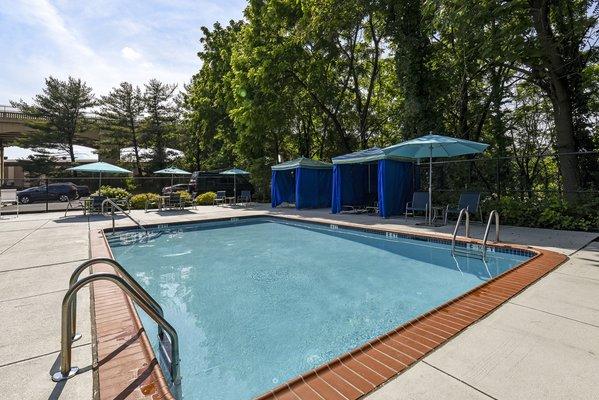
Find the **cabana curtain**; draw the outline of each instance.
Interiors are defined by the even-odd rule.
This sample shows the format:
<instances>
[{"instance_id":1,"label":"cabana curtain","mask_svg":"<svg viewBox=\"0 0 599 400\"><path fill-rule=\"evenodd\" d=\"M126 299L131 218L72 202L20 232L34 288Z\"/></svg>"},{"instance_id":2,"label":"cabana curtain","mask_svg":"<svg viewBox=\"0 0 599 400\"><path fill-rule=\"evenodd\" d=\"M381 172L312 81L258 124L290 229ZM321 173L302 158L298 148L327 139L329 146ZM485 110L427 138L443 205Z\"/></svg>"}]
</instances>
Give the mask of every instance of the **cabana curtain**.
<instances>
[{"instance_id":1,"label":"cabana curtain","mask_svg":"<svg viewBox=\"0 0 599 400\"><path fill-rule=\"evenodd\" d=\"M379 214L386 218L392 215L398 215L405 212L406 203L410 201L414 190L413 163L402 162L391 160L380 160L378 163L378 194Z\"/></svg>"},{"instance_id":2,"label":"cabana curtain","mask_svg":"<svg viewBox=\"0 0 599 400\"><path fill-rule=\"evenodd\" d=\"M295 203L295 197L296 193L295 188L295 181L294 170L281 170L283 171L273 170L271 177L271 204L273 208L284 202Z\"/></svg>"},{"instance_id":3,"label":"cabana curtain","mask_svg":"<svg viewBox=\"0 0 599 400\"><path fill-rule=\"evenodd\" d=\"M303 158L299 158L272 167L271 192L271 204L273 208L284 202L295 203L296 209L307 208L319 208L330 207L332 184L332 165L324 162Z\"/></svg>"},{"instance_id":4,"label":"cabana curtain","mask_svg":"<svg viewBox=\"0 0 599 400\"><path fill-rule=\"evenodd\" d=\"M413 163L390 158L383 150L378 148L373 148L334 158L333 172L332 213L339 213L344 205L357 206L371 206L378 201L379 215L385 218L405 212L405 205L411 199L414 188Z\"/></svg>"}]
</instances>

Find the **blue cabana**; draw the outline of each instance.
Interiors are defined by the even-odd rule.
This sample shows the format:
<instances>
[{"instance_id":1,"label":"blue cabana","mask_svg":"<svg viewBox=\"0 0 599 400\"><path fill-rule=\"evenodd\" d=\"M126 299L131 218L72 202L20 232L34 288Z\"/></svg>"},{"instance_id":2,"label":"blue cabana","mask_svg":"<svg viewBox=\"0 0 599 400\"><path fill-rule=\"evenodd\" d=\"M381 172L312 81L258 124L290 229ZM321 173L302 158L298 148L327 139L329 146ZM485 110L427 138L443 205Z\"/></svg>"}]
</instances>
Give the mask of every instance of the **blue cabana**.
<instances>
[{"instance_id":1,"label":"blue cabana","mask_svg":"<svg viewBox=\"0 0 599 400\"><path fill-rule=\"evenodd\" d=\"M405 161L405 158L390 156L382 149L375 147L372 148L333 158L333 176L332 213L339 213L344 206L372 206L377 203L380 216L386 218L390 216L402 214L405 210L406 203L411 200L415 185L414 178L414 167L412 162Z\"/></svg>"},{"instance_id":2,"label":"blue cabana","mask_svg":"<svg viewBox=\"0 0 599 400\"><path fill-rule=\"evenodd\" d=\"M331 164L302 157L297 159L285 162L271 167L272 171L271 190L271 204L273 208L284 202L291 203L295 203L296 209L307 208L319 208L330 207L331 203L332 177L332 164Z\"/></svg>"}]
</instances>

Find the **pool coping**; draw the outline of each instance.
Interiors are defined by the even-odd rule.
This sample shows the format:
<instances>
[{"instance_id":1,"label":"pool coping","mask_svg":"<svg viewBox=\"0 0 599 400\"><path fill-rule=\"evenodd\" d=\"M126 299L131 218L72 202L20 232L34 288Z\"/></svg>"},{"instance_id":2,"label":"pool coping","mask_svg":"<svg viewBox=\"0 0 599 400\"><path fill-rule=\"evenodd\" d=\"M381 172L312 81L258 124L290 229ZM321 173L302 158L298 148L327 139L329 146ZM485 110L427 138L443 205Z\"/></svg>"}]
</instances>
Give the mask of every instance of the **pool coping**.
<instances>
[{"instance_id":1,"label":"pool coping","mask_svg":"<svg viewBox=\"0 0 599 400\"><path fill-rule=\"evenodd\" d=\"M508 300L566 261L569 257L556 252L520 245L490 242L488 248L511 252L522 252L532 255L530 259L461 295L326 363L302 374L262 394L255 400L280 399L325 399L356 400L372 392L409 368L467 328L489 314ZM105 364L98 360L99 399L113 398L123 386L134 399L175 399L160 368L136 311L130 299L122 293L118 296L119 289L107 282L95 282L93 307L97 317L94 323L97 333L98 358L111 357ZM353 223L316 221L290 216L254 215L234 218L217 218L161 224L146 225L150 228L263 218L299 222L324 226L333 226L379 234L396 234L400 237L444 243L451 243L451 239L445 234L416 233L392 226L375 228ZM92 257L107 256L113 258L104 229L92 236ZM482 240L461 238L456 242L459 246L482 245ZM105 272L114 271L107 264L93 268ZM123 343L135 344L136 350L127 346L123 349ZM109 285L96 292L95 285ZM117 231L128 230L132 227L118 227ZM101 311L98 326L98 314L96 307ZM114 328L116 320L121 328ZM115 370L129 373L115 374ZM101 323L109 320L108 326ZM102 386L109 387L104 392Z\"/></svg>"}]
</instances>

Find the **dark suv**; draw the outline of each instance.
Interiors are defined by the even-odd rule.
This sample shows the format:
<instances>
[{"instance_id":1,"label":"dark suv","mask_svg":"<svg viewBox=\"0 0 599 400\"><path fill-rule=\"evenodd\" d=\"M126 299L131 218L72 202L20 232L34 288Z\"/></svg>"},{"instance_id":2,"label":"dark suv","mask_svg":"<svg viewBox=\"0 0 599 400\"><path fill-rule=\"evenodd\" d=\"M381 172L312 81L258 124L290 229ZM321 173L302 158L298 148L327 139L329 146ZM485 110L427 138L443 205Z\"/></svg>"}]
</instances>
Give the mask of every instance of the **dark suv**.
<instances>
[{"instance_id":1,"label":"dark suv","mask_svg":"<svg viewBox=\"0 0 599 400\"><path fill-rule=\"evenodd\" d=\"M189 184L189 192L200 194L207 192L227 191L226 192L228 196L233 196L234 190L234 179L233 175L222 175L218 172L195 171L191 176ZM253 193L254 189L246 175L239 175L236 179L236 183L237 193L240 194L244 189Z\"/></svg>"},{"instance_id":2,"label":"dark suv","mask_svg":"<svg viewBox=\"0 0 599 400\"><path fill-rule=\"evenodd\" d=\"M42 201L55 201L57 200L63 202L76 199L78 197L77 186L72 183L54 183L49 185L46 187L45 185L28 188L17 192L18 201L22 204L27 204Z\"/></svg>"}]
</instances>

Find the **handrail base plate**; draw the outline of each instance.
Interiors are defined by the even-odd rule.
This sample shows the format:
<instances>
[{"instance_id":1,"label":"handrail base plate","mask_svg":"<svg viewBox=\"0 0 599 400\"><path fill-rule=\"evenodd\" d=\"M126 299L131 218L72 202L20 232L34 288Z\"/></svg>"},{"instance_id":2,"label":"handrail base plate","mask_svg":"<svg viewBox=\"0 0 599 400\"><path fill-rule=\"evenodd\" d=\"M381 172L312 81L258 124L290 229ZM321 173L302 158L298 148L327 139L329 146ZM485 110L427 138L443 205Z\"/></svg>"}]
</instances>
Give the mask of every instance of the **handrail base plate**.
<instances>
[{"instance_id":1,"label":"handrail base plate","mask_svg":"<svg viewBox=\"0 0 599 400\"><path fill-rule=\"evenodd\" d=\"M52 377L52 381L56 382L60 382L68 379L71 378L77 374L79 370L79 368L75 366L74 366L69 370L68 374L64 375L59 371L53 374Z\"/></svg>"}]
</instances>

